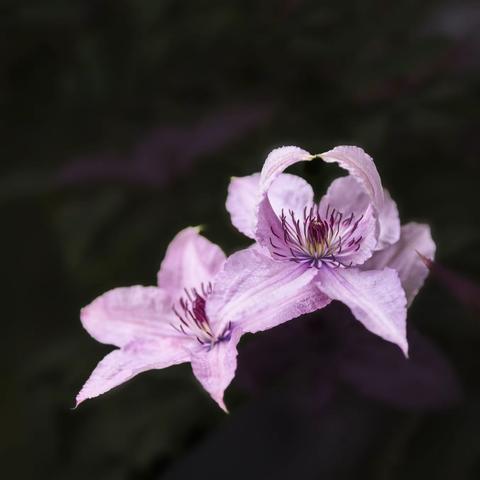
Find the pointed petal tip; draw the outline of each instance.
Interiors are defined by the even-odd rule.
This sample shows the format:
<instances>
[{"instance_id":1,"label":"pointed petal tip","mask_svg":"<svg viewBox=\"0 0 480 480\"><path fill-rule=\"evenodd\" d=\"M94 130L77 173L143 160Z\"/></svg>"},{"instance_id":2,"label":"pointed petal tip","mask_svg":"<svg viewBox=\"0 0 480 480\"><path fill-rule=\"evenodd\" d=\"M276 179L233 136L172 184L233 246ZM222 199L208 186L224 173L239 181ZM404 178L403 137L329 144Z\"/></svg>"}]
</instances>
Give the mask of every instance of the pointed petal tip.
<instances>
[{"instance_id":1,"label":"pointed petal tip","mask_svg":"<svg viewBox=\"0 0 480 480\"><path fill-rule=\"evenodd\" d=\"M427 257L421 253L417 250L415 250L420 259L425 265L428 269L431 269L433 265L433 260Z\"/></svg>"},{"instance_id":2,"label":"pointed petal tip","mask_svg":"<svg viewBox=\"0 0 480 480\"><path fill-rule=\"evenodd\" d=\"M199 234L203 231L205 230L205 225L201 224L197 225L191 225L184 228L178 232L177 236L183 235L187 235L193 231L193 233Z\"/></svg>"},{"instance_id":3,"label":"pointed petal tip","mask_svg":"<svg viewBox=\"0 0 480 480\"><path fill-rule=\"evenodd\" d=\"M361 147L354 145L338 145L326 151L318 154L315 154L316 157L320 157L323 158L324 156L328 156L332 154L335 150L345 149L349 149L357 151L357 152L361 152L366 153L365 150Z\"/></svg>"},{"instance_id":4,"label":"pointed petal tip","mask_svg":"<svg viewBox=\"0 0 480 480\"><path fill-rule=\"evenodd\" d=\"M222 391L223 392L214 394L210 393L211 397L214 401L221 409L224 413L228 414L230 413L224 401L224 392Z\"/></svg>"},{"instance_id":5,"label":"pointed petal tip","mask_svg":"<svg viewBox=\"0 0 480 480\"><path fill-rule=\"evenodd\" d=\"M90 311L90 310L89 306L86 306L80 309L80 319L83 324L87 321Z\"/></svg>"},{"instance_id":6,"label":"pointed petal tip","mask_svg":"<svg viewBox=\"0 0 480 480\"><path fill-rule=\"evenodd\" d=\"M82 398L79 393L76 398L75 400L75 404L72 408L71 406L71 410L77 410L77 409L81 403L82 404L85 399L86 401L86 398Z\"/></svg>"},{"instance_id":7,"label":"pointed petal tip","mask_svg":"<svg viewBox=\"0 0 480 480\"><path fill-rule=\"evenodd\" d=\"M217 402L220 407L226 414L230 414L230 413L223 400L221 402Z\"/></svg>"}]
</instances>

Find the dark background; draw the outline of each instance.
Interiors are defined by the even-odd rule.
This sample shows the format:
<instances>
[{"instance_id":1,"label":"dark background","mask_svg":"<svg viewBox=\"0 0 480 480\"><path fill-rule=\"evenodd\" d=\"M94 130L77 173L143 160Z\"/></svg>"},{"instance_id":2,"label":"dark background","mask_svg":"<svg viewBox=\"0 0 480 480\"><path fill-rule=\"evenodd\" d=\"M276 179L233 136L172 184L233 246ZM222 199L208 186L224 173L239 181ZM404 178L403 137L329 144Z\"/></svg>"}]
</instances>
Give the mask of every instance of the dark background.
<instances>
[{"instance_id":1,"label":"dark background","mask_svg":"<svg viewBox=\"0 0 480 480\"><path fill-rule=\"evenodd\" d=\"M480 8L476 1L310 1L46 0L0 2L0 246L2 254L1 435L2 479L82 479L295 478L304 479L480 479L480 289L474 284L480 280L479 156ZM438 266L408 313L411 361L404 361L396 348L366 333L339 304L263 334L245 337L240 344L239 373L226 396L231 415L222 413L194 380L188 364L146 374L73 411L74 397L94 366L110 348L94 341L81 327L78 310L99 294L115 286L153 283L167 244L178 230L189 225L206 225L205 234L229 253L249 243L231 227L224 205L229 177L258 172L269 149L291 143L319 153L339 144L360 145L374 156L384 183L398 202L402 220L429 222L438 246ZM295 169L308 178L320 195L339 170L317 163Z\"/></svg>"}]
</instances>

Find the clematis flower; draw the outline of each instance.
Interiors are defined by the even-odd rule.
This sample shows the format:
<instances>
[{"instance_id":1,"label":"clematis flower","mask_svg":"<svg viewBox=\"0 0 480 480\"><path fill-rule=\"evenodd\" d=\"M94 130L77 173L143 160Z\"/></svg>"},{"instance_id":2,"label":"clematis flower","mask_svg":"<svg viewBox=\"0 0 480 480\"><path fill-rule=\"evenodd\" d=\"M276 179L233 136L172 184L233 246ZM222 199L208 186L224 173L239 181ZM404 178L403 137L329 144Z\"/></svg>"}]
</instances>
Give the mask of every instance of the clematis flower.
<instances>
[{"instance_id":1,"label":"clematis flower","mask_svg":"<svg viewBox=\"0 0 480 480\"><path fill-rule=\"evenodd\" d=\"M123 383L144 371L163 368L190 361L195 376L220 407L226 411L223 398L225 390L232 380L236 369L237 345L242 334L264 330L304 313L316 310L317 292L308 285L310 277L299 270L286 273L282 267L265 269L260 265L253 276L243 269L245 262L257 258L258 253L248 250L236 253L227 260L221 249L199 234L199 228L187 228L178 233L168 248L158 274L158 287L134 286L114 289L100 296L81 311L81 321L88 333L100 342L119 347L107 355L97 366L76 398L77 406L86 399L95 397ZM276 286L289 274L288 292Z\"/></svg>"},{"instance_id":2,"label":"clematis flower","mask_svg":"<svg viewBox=\"0 0 480 480\"><path fill-rule=\"evenodd\" d=\"M358 147L340 146L320 155L313 155L298 147L290 146L273 150L268 156L260 173L231 180L226 205L234 227L257 242L258 247L250 250L251 261L246 263L253 274L256 268L254 256L261 257L258 263L262 268L276 270L282 264L286 274L295 266L310 277L309 290L313 285L317 291L316 302L320 309L334 299L340 301L349 307L353 314L368 330L399 346L407 357L408 351L406 332L406 310L426 278L428 270L417 255L416 250L429 258L434 255L435 247L428 226L412 223L401 227L396 204L382 185L379 174L371 157ZM311 161L319 158L328 163L335 162L350 174L334 180L319 203L315 203L312 187L303 179L294 175L283 173L286 168L300 161ZM287 279L283 287L288 290Z\"/></svg>"}]
</instances>

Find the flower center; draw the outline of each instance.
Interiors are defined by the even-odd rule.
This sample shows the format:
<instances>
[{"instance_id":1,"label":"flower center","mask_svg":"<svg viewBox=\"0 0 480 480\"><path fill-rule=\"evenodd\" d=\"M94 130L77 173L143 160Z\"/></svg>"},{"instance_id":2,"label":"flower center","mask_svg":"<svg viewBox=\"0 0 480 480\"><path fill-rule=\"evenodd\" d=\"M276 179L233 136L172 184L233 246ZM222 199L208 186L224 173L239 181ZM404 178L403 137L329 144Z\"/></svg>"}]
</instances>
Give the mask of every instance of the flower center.
<instances>
[{"instance_id":1,"label":"flower center","mask_svg":"<svg viewBox=\"0 0 480 480\"><path fill-rule=\"evenodd\" d=\"M362 214L357 220L352 212L347 218L339 211L328 206L324 218L320 214L318 205L309 209L305 208L303 212L303 222L295 217L295 212L289 211L288 217L282 209L280 218L282 231L280 235L271 230L275 238L270 237L270 243L273 248L272 253L277 257L318 268L325 264L336 267L351 267L351 262L346 263L350 255L358 251L363 237L354 235L363 216Z\"/></svg>"},{"instance_id":2,"label":"flower center","mask_svg":"<svg viewBox=\"0 0 480 480\"><path fill-rule=\"evenodd\" d=\"M172 326L178 331L188 336L195 337L198 342L203 346L210 348L217 343L228 340L231 334L231 325L230 323L225 327L220 335L216 335L212 330L206 311L206 300L212 291L212 286L210 282L206 285L202 282L200 292L196 289L185 289L185 296L179 300L179 308L173 307L173 311L181 323Z\"/></svg>"}]
</instances>

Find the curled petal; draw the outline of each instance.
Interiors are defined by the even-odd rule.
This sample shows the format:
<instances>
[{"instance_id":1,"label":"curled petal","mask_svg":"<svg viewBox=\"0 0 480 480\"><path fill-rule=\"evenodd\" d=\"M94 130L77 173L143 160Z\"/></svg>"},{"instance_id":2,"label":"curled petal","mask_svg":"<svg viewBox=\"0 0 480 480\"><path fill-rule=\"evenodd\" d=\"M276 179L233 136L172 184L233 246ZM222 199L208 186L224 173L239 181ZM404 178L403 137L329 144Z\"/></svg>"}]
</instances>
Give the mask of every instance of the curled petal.
<instances>
[{"instance_id":1,"label":"curled petal","mask_svg":"<svg viewBox=\"0 0 480 480\"><path fill-rule=\"evenodd\" d=\"M231 216L232 224L241 232L253 239L255 238L255 228L257 223L258 205L260 198L260 174L257 173L246 177L233 177L229 186L226 207ZM272 206L277 215L284 209L287 211L291 210L298 214L303 211L306 205L310 206L313 202L313 191L310 185L303 178L289 174L280 174L272 184L268 194Z\"/></svg>"},{"instance_id":2,"label":"curled petal","mask_svg":"<svg viewBox=\"0 0 480 480\"><path fill-rule=\"evenodd\" d=\"M330 163L335 162L345 169L362 185L369 197L377 212L382 210L384 199L384 195L380 177L372 158L367 154L361 148L353 146L339 146L329 151L319 155L324 161Z\"/></svg>"},{"instance_id":3,"label":"curled petal","mask_svg":"<svg viewBox=\"0 0 480 480\"><path fill-rule=\"evenodd\" d=\"M228 413L224 400L224 392L233 379L235 374L237 363L237 345L241 335L241 331L235 328L231 334L229 339L217 343L209 349L204 348L198 349L197 353L193 355L191 361L193 373L205 389L223 410Z\"/></svg>"},{"instance_id":4,"label":"curled petal","mask_svg":"<svg viewBox=\"0 0 480 480\"><path fill-rule=\"evenodd\" d=\"M328 207L337 209L347 215L353 213L358 216L364 213L370 203L370 198L360 183L351 175L334 179L326 193L322 198L320 202L320 214L325 213ZM400 237L400 223L398 211L396 204L391 197L388 191L385 188L383 207L377 212L379 233L378 231L378 242L374 250L380 250L391 244L397 242Z\"/></svg>"},{"instance_id":5,"label":"curled petal","mask_svg":"<svg viewBox=\"0 0 480 480\"><path fill-rule=\"evenodd\" d=\"M313 158L310 153L296 146L288 146L275 149L268 155L261 172L260 185L260 189L262 193L266 192L270 187L274 181L285 169L294 164L301 161L308 161Z\"/></svg>"},{"instance_id":6,"label":"curled petal","mask_svg":"<svg viewBox=\"0 0 480 480\"><path fill-rule=\"evenodd\" d=\"M236 253L227 260L224 270L216 277L213 292L207 301L207 313L212 322L217 325L217 329L230 324L243 331L253 333L269 329L296 317L322 308L329 303L329 299L310 283L316 274L316 270L312 268L306 268L293 262L277 262L253 249L247 249Z\"/></svg>"},{"instance_id":7,"label":"curled petal","mask_svg":"<svg viewBox=\"0 0 480 480\"><path fill-rule=\"evenodd\" d=\"M166 335L175 336L176 332L170 325L173 315L169 296L164 290L154 287L133 286L113 289L100 296L81 310L81 321L83 326L93 338L100 342L121 347L126 345L135 340L155 338Z\"/></svg>"},{"instance_id":8,"label":"curled petal","mask_svg":"<svg viewBox=\"0 0 480 480\"><path fill-rule=\"evenodd\" d=\"M96 397L129 380L140 373L153 369L161 369L176 364L182 363L189 360L190 356L186 350L182 348L182 344L171 340L163 340L165 341L149 344L146 342L133 342L123 349L117 349L110 353L101 360L79 393L76 398L76 407L85 400Z\"/></svg>"},{"instance_id":9,"label":"curled petal","mask_svg":"<svg viewBox=\"0 0 480 480\"><path fill-rule=\"evenodd\" d=\"M423 284L428 274L428 268L422 261L417 252L430 259L434 258L436 247L431 235L430 227L425 224L418 224L413 222L402 226L400 238L398 242L381 251L375 253L361 268L366 270L377 269L382 269L388 267L395 269L398 273L407 297L408 305L410 305Z\"/></svg>"},{"instance_id":10,"label":"curled petal","mask_svg":"<svg viewBox=\"0 0 480 480\"><path fill-rule=\"evenodd\" d=\"M361 271L355 268L341 269L321 268L318 274L318 288L330 298L340 301L349 307L355 317L369 330L386 340L398 345L406 356L408 355L408 345L406 335L406 298L397 273L394 269L386 268L382 270Z\"/></svg>"},{"instance_id":11,"label":"curled petal","mask_svg":"<svg viewBox=\"0 0 480 480\"><path fill-rule=\"evenodd\" d=\"M222 250L216 245L199 234L199 228L190 227L179 232L169 245L164 259L158 273L158 286L169 292L173 299L183 294L184 289L198 288L203 284L210 282L213 277L221 268L225 260L225 256Z\"/></svg>"},{"instance_id":12,"label":"curled petal","mask_svg":"<svg viewBox=\"0 0 480 480\"><path fill-rule=\"evenodd\" d=\"M269 242L272 230L275 235L282 235L281 225L277 215L274 210L268 192L273 183L287 167L301 161L308 161L313 158L310 153L298 147L291 146L274 149L268 156L261 171L260 180L260 201L258 209L258 217L255 236L260 245L271 249Z\"/></svg>"},{"instance_id":13,"label":"curled petal","mask_svg":"<svg viewBox=\"0 0 480 480\"><path fill-rule=\"evenodd\" d=\"M258 216L255 237L257 241L261 246L270 251L275 259L275 250L286 256L289 256L288 250L282 251L284 247L282 239L284 235L282 225L277 214L275 212L269 199L268 195L264 195L258 207ZM279 240L274 244L272 244L272 236Z\"/></svg>"}]
</instances>

